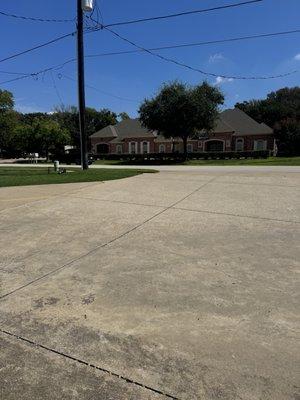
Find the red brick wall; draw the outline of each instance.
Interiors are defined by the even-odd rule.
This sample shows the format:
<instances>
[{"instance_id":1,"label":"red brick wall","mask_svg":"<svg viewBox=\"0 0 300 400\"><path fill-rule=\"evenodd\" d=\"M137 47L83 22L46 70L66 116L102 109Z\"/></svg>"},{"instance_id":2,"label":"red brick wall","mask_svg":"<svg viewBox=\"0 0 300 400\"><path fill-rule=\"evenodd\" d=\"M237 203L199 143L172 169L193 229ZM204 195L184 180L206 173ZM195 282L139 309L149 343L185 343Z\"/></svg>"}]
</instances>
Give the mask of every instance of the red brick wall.
<instances>
[{"instance_id":1,"label":"red brick wall","mask_svg":"<svg viewBox=\"0 0 300 400\"><path fill-rule=\"evenodd\" d=\"M116 154L118 144L122 145L122 154L129 154L129 142L137 142L137 154L141 154L141 142L149 142L149 153L159 153L159 147L162 143L165 147L165 152L170 154L173 150L173 144L171 141L159 142L155 142L155 138L147 138L143 137L135 138L127 138L123 141L119 143L110 143L115 138L91 138L91 149L92 153L97 154L97 144L108 144L109 148L109 153ZM254 151L254 140L267 140L267 150L274 150L274 135L249 135L247 136L240 136L244 140L244 151ZM231 132L222 134L215 134L209 137L209 139L222 140L225 144L225 151L235 151L236 145L236 141L239 137L239 136L232 136ZM193 152L202 152L206 150L205 143L208 139L196 140L189 140L188 143L193 145ZM174 141L175 145L175 151L183 152L183 145L182 140L178 139Z\"/></svg>"},{"instance_id":2,"label":"red brick wall","mask_svg":"<svg viewBox=\"0 0 300 400\"><path fill-rule=\"evenodd\" d=\"M244 151L253 151L254 149L254 141L257 140L266 140L267 142L267 146L266 150L274 151L274 136L272 135L250 135L248 136L243 136L244 140ZM235 150L235 141L234 139L233 150ZM238 137L234 138L237 139Z\"/></svg>"}]
</instances>

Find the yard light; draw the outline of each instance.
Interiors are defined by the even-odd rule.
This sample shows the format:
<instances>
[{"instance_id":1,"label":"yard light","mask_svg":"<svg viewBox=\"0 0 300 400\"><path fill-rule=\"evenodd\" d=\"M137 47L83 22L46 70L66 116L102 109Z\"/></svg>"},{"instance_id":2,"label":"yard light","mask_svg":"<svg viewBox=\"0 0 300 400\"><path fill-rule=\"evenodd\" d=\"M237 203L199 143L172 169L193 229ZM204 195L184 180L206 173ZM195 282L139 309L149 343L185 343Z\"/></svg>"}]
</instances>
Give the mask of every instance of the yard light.
<instances>
[{"instance_id":1,"label":"yard light","mask_svg":"<svg viewBox=\"0 0 300 400\"><path fill-rule=\"evenodd\" d=\"M88 12L92 12L93 10L94 0L82 0L82 7L83 11Z\"/></svg>"}]
</instances>

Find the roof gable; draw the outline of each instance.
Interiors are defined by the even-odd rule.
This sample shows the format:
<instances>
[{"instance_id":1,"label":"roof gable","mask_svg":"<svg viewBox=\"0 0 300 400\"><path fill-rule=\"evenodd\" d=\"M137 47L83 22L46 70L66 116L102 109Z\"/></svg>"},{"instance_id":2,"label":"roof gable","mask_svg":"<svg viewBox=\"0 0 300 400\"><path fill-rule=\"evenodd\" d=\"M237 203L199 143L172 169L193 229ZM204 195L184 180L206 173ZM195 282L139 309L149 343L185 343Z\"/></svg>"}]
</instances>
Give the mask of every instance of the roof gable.
<instances>
[{"instance_id":1,"label":"roof gable","mask_svg":"<svg viewBox=\"0 0 300 400\"><path fill-rule=\"evenodd\" d=\"M91 137L98 138L117 138L121 140L128 138L149 137L154 137L157 135L152 131L148 130L147 128L143 127L139 119L126 119L114 125L115 126L110 125L91 135Z\"/></svg>"},{"instance_id":2,"label":"roof gable","mask_svg":"<svg viewBox=\"0 0 300 400\"><path fill-rule=\"evenodd\" d=\"M221 112L220 117L221 120L232 127L235 135L244 136L242 135L268 134L272 134L273 130L265 124L261 124L257 122L243 111L237 108L229 109Z\"/></svg>"},{"instance_id":3,"label":"roof gable","mask_svg":"<svg viewBox=\"0 0 300 400\"><path fill-rule=\"evenodd\" d=\"M115 127L111 125L109 125L91 135L90 137L97 138L110 138L117 137L117 132L115 131Z\"/></svg>"}]
</instances>

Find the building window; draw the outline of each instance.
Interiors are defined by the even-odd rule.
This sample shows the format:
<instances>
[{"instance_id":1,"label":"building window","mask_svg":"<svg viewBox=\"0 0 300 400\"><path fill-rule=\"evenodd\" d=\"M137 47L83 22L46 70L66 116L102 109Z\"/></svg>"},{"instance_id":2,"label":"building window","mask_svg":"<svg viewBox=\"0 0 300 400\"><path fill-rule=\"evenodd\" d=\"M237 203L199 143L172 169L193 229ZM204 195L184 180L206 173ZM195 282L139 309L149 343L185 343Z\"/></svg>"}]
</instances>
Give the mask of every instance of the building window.
<instances>
[{"instance_id":1,"label":"building window","mask_svg":"<svg viewBox=\"0 0 300 400\"><path fill-rule=\"evenodd\" d=\"M203 147L203 142L201 141L198 142L198 147L201 148Z\"/></svg>"},{"instance_id":2,"label":"building window","mask_svg":"<svg viewBox=\"0 0 300 400\"><path fill-rule=\"evenodd\" d=\"M265 140L255 140L254 143L254 151L259 151L266 150L267 146L267 141Z\"/></svg>"},{"instance_id":3,"label":"building window","mask_svg":"<svg viewBox=\"0 0 300 400\"><path fill-rule=\"evenodd\" d=\"M98 144L97 147L97 153L100 154L108 154L109 152L109 146L110 145L106 144L102 143L104 144Z\"/></svg>"},{"instance_id":4,"label":"building window","mask_svg":"<svg viewBox=\"0 0 300 400\"><path fill-rule=\"evenodd\" d=\"M147 154L149 152L148 149L149 142L144 141L143 143L142 141L142 147L141 145L142 149L142 152L143 154Z\"/></svg>"},{"instance_id":5,"label":"building window","mask_svg":"<svg viewBox=\"0 0 300 400\"><path fill-rule=\"evenodd\" d=\"M205 142L205 151L210 152L220 152L224 151L224 142L223 140L219 140L215 139L217 140L209 140Z\"/></svg>"},{"instance_id":6,"label":"building window","mask_svg":"<svg viewBox=\"0 0 300 400\"><path fill-rule=\"evenodd\" d=\"M244 139L242 138L238 138L237 140L236 138L235 148L236 146L236 151L243 151L244 149Z\"/></svg>"},{"instance_id":7,"label":"building window","mask_svg":"<svg viewBox=\"0 0 300 400\"><path fill-rule=\"evenodd\" d=\"M164 144L160 144L159 147L159 153L165 153L165 145Z\"/></svg>"},{"instance_id":8,"label":"building window","mask_svg":"<svg viewBox=\"0 0 300 400\"><path fill-rule=\"evenodd\" d=\"M229 147L231 147L231 141L230 140L226 140L226 145L227 149Z\"/></svg>"},{"instance_id":9,"label":"building window","mask_svg":"<svg viewBox=\"0 0 300 400\"><path fill-rule=\"evenodd\" d=\"M130 154L136 154L136 142L130 142L129 145L129 150Z\"/></svg>"},{"instance_id":10,"label":"building window","mask_svg":"<svg viewBox=\"0 0 300 400\"><path fill-rule=\"evenodd\" d=\"M117 154L121 154L122 152L122 145L118 145L117 144L116 149Z\"/></svg>"},{"instance_id":11,"label":"building window","mask_svg":"<svg viewBox=\"0 0 300 400\"><path fill-rule=\"evenodd\" d=\"M187 144L187 152L189 153L193 152L193 145L191 144Z\"/></svg>"}]
</instances>

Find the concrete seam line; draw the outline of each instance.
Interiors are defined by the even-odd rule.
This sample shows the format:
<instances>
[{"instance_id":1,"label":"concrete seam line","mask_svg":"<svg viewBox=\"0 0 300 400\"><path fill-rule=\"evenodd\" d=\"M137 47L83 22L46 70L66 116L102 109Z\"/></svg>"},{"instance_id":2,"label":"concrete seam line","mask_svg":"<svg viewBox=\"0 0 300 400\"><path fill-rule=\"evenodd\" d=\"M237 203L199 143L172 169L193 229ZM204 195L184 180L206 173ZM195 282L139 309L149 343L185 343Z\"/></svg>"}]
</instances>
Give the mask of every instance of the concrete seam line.
<instances>
[{"instance_id":1,"label":"concrete seam line","mask_svg":"<svg viewBox=\"0 0 300 400\"><path fill-rule=\"evenodd\" d=\"M144 221L125 232L105 243L100 245L76 258L71 260L55 269L17 288L1 296L0 295L0 300L1 300L12 294L29 286L34 283L39 281L73 264L74 262L79 261L87 256L92 254L102 248L106 247L111 244L120 239L139 228L152 220L166 211L171 209L182 201L189 197L217 178L215 177L209 181L208 181L181 199L167 207L156 213Z\"/></svg>"},{"instance_id":2,"label":"concrete seam line","mask_svg":"<svg viewBox=\"0 0 300 400\"><path fill-rule=\"evenodd\" d=\"M126 382L140 387L171 399L176 400L180 400L179 398L169 394L162 391L143 384L130 378L128 378L122 375L107 369L100 367L96 365L80 359L59 351L43 345L26 338L13 333L7 331L0 328L1 333L14 338L21 341L33 346L50 352L65 358L69 359L78 363L92 368L120 379Z\"/></svg>"},{"instance_id":3,"label":"concrete seam line","mask_svg":"<svg viewBox=\"0 0 300 400\"><path fill-rule=\"evenodd\" d=\"M122 204L131 205L142 206L146 207L159 208L166 208L166 206L162 205L148 204L136 203L123 201L119 200L103 199L87 197L79 196L72 196L71 198L81 199L97 201L105 202Z\"/></svg>"},{"instance_id":4,"label":"concrete seam line","mask_svg":"<svg viewBox=\"0 0 300 400\"><path fill-rule=\"evenodd\" d=\"M258 183L238 182L221 182L217 181L214 183L218 184L227 185L236 185L257 186L277 187L290 188L297 188L300 186L294 185L275 184L265 183ZM200 183L201 181L200 179L188 179L166 178L161 178L157 179L152 177L147 177L147 180L151 180L156 182L161 181L168 181L187 182L191 182ZM201 182L206 182L206 180L201 180L203 181Z\"/></svg>"},{"instance_id":5,"label":"concrete seam line","mask_svg":"<svg viewBox=\"0 0 300 400\"><path fill-rule=\"evenodd\" d=\"M244 218L248 218L261 220L265 220L277 222L289 223L296 224L300 224L300 221L294 221L278 219L270 218L266 217L262 217L246 215L236 214L230 213L226 213L214 211L202 210L190 209L179 207L173 207L174 209L179 210L191 212L205 213L210 214L221 215L237 217Z\"/></svg>"}]
</instances>

